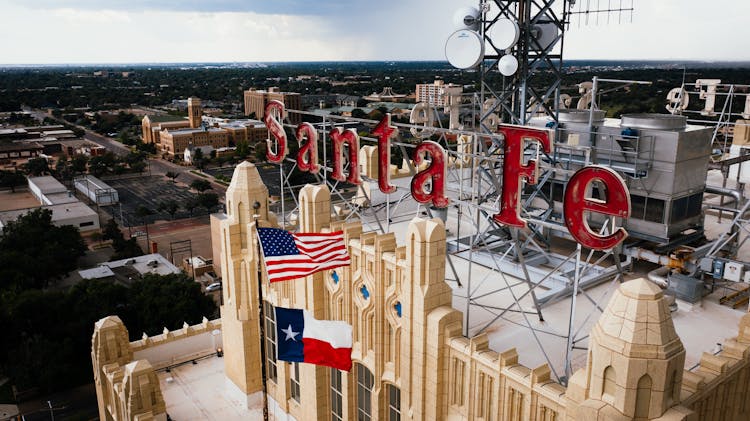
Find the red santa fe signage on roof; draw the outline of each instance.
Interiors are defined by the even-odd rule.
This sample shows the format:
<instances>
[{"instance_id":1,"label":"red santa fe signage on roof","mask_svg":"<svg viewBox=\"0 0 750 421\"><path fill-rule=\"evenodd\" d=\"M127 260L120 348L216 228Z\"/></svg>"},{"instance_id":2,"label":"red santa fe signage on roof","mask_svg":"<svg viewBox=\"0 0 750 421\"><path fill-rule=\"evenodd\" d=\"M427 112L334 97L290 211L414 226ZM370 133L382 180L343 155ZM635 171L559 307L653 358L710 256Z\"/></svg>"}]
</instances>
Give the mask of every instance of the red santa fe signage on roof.
<instances>
[{"instance_id":1,"label":"red santa fe signage on roof","mask_svg":"<svg viewBox=\"0 0 750 421\"><path fill-rule=\"evenodd\" d=\"M629 192L622 177L611 168L600 166L588 166L577 171L568 182L563 199L564 221L570 233L582 246L597 250L610 249L621 243L628 235L622 226L603 236L589 228L585 213L596 213L628 219L631 210ZM499 212L492 218L502 225L520 228L526 227L526 222L520 215L521 178L528 184L537 184L537 163L533 160L523 163L523 142L536 141L545 153L551 153L552 143L548 131L513 125L500 125L500 131L504 137L504 154L503 183ZM417 167L426 161L429 154L429 165L412 177L411 194L417 202L441 208L447 207L450 201L445 192L447 164L447 155L440 144L430 141L423 141L416 147L412 159ZM362 183L358 164L359 136L355 130L334 128L329 135L333 144L332 179L358 185ZM278 101L270 101L266 107L264 121L273 139L268 139L267 160L273 163L282 163L287 153L287 138L281 122L284 114L284 105ZM378 155L379 159L378 186L383 193L393 193L397 188L390 183L390 141L397 133L397 128L391 125L390 115L386 114L372 132L378 139ZM317 147L318 136L315 129L308 123L301 123L294 132L300 147L296 160L300 170L315 173L319 170ZM604 199L586 196L590 185L597 181L604 191ZM349 173L344 175L344 144L348 146ZM429 183L429 191L424 187Z\"/></svg>"}]
</instances>

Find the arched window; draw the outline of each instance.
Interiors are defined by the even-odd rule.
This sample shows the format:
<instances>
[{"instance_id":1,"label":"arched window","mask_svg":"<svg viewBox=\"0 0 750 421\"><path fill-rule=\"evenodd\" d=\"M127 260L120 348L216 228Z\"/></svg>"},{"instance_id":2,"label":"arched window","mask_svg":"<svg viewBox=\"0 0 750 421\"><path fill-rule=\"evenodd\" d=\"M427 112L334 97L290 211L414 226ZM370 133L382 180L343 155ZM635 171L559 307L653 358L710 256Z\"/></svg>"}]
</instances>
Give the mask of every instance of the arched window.
<instances>
[{"instance_id":1,"label":"arched window","mask_svg":"<svg viewBox=\"0 0 750 421\"><path fill-rule=\"evenodd\" d=\"M372 390L374 383L374 376L365 366L357 363L356 368L357 394L357 411L356 419L359 421L371 421L372 417Z\"/></svg>"},{"instance_id":2,"label":"arched window","mask_svg":"<svg viewBox=\"0 0 750 421\"><path fill-rule=\"evenodd\" d=\"M615 400L616 382L616 374L615 370L612 366L608 366L604 371L602 393L602 400L611 404L613 404Z\"/></svg>"},{"instance_id":3,"label":"arched window","mask_svg":"<svg viewBox=\"0 0 750 421\"><path fill-rule=\"evenodd\" d=\"M649 410L651 402L652 382L651 377L646 374L639 379L637 386L635 417L638 418L649 418Z\"/></svg>"}]
</instances>

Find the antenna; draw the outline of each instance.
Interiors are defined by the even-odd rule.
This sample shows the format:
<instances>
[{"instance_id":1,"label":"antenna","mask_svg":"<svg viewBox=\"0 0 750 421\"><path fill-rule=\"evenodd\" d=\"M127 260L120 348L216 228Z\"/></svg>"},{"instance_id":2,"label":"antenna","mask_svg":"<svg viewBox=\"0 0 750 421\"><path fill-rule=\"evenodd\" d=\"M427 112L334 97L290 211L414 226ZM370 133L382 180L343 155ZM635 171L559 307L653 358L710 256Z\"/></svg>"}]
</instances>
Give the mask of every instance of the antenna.
<instances>
[{"instance_id":1,"label":"antenna","mask_svg":"<svg viewBox=\"0 0 750 421\"><path fill-rule=\"evenodd\" d=\"M598 26L600 17L606 16L606 24L610 23L613 17L617 16L617 24L622 23L623 16L631 22L632 22L634 8L633 5L634 0L586 0L579 3L574 0L569 0L570 8L568 14L572 17L576 17L579 28L582 24L588 25L592 22Z\"/></svg>"}]
</instances>

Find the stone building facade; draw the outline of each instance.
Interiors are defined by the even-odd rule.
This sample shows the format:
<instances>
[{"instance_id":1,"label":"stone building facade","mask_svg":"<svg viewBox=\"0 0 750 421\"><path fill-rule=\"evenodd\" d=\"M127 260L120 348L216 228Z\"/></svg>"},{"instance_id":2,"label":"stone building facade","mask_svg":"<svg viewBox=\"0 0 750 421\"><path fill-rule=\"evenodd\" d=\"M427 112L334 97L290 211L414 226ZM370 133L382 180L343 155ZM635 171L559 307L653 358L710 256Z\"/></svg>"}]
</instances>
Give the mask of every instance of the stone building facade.
<instances>
[{"instance_id":1,"label":"stone building facade","mask_svg":"<svg viewBox=\"0 0 750 421\"><path fill-rule=\"evenodd\" d=\"M215 333L222 327L220 321L209 321L204 319L202 323L193 326L183 325L182 329L171 331L165 329L163 333L152 337L144 336L140 340L129 342L127 329L118 316L107 316L96 323L92 339L92 361L100 420L106 420L167 421L166 405L155 370L201 358L216 353L216 346L221 347L221 337ZM174 345L179 343L179 350Z\"/></svg>"},{"instance_id":2,"label":"stone building facade","mask_svg":"<svg viewBox=\"0 0 750 421\"><path fill-rule=\"evenodd\" d=\"M445 281L445 228L440 220L415 219L408 226L406 245L398 245L393 233L364 232L359 221L342 222L332 217L330 195L326 186L305 186L299 196L299 229L304 232L343 230L352 260L351 266L318 273L299 280L269 284L261 278L265 315L265 346L269 403L274 420L474 420L501 421L654 420L750 420L750 313L741 319L738 336L726 341L722 352L716 355L705 352L698 367L685 370L685 350L675 331L668 306L660 289L642 278L621 284L591 333L586 366L572 375L567 388L552 380L547 364L532 368L519 364L518 353L513 348L498 352L489 348L489 338L484 334L469 338L462 336L462 313L452 307L452 291ZM258 260L254 226L277 226L276 218L268 209L268 193L255 167L246 161L237 167L226 197L226 214L212 216L212 239L219 243L215 257L224 278L223 303L221 309L225 372L232 385L246 396L248 405L258 405L262 392L258 300ZM273 306L305 308L318 319L345 320L353 326L352 371L344 372L324 367L276 361ZM94 353L99 348L94 334Z\"/></svg>"},{"instance_id":3,"label":"stone building facade","mask_svg":"<svg viewBox=\"0 0 750 421\"><path fill-rule=\"evenodd\" d=\"M266 338L268 390L279 419L353 420L358 419L449 420L621 420L641 419L666 420L741 420L750 418L750 314L742 319L739 336L726 342L725 350L720 355L705 354L696 370L684 370L685 350L675 332L670 313L660 289L642 278L622 284L592 331L587 366L573 375L567 388L551 380L548 365L532 368L521 366L514 348L499 353L489 349L487 336L462 337L462 314L451 307L452 291L445 281L445 230L441 221L416 219L409 225L406 246L397 246L394 234L363 232L360 222L339 222L331 219L330 193L325 186L306 186L300 193L300 231L344 230L353 265L313 275L304 279L270 285L263 281L263 296L266 303L266 332L273 332L272 306L305 308L321 319L345 320L353 325L353 371L343 372L322 367L273 361L276 339L272 333ZM227 194L227 214L212 225L221 241L220 263L225 280L223 315L224 337L238 338L236 343L225 342L227 375L249 396L260 391L257 308L257 254L254 242L254 214L260 225L276 225L275 217L267 209L267 191L252 163L239 165Z\"/></svg>"},{"instance_id":4,"label":"stone building facade","mask_svg":"<svg viewBox=\"0 0 750 421\"><path fill-rule=\"evenodd\" d=\"M246 117L254 114L256 119L262 120L265 112L265 108L269 101L276 100L282 102L285 106L286 110L301 110L301 95L298 93L280 91L277 87L272 87L267 90L257 90L252 88L244 92L244 108ZM288 112L288 119L291 124L299 124L302 120L300 114L292 112Z\"/></svg>"}]
</instances>

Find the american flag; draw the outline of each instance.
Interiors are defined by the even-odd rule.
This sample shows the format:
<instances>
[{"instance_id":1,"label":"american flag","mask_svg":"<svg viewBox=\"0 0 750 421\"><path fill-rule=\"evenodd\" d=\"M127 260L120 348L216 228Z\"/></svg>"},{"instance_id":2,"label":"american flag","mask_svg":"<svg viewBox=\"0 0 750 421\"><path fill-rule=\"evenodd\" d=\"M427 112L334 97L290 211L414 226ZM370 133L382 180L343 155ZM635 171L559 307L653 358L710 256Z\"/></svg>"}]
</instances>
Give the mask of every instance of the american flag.
<instances>
[{"instance_id":1,"label":"american flag","mask_svg":"<svg viewBox=\"0 0 750 421\"><path fill-rule=\"evenodd\" d=\"M350 260L344 240L343 232L339 231L328 233L291 233L285 230L276 228L258 228L258 234L267 272L269 282L276 282L299 278L324 270L349 265Z\"/></svg>"}]
</instances>

